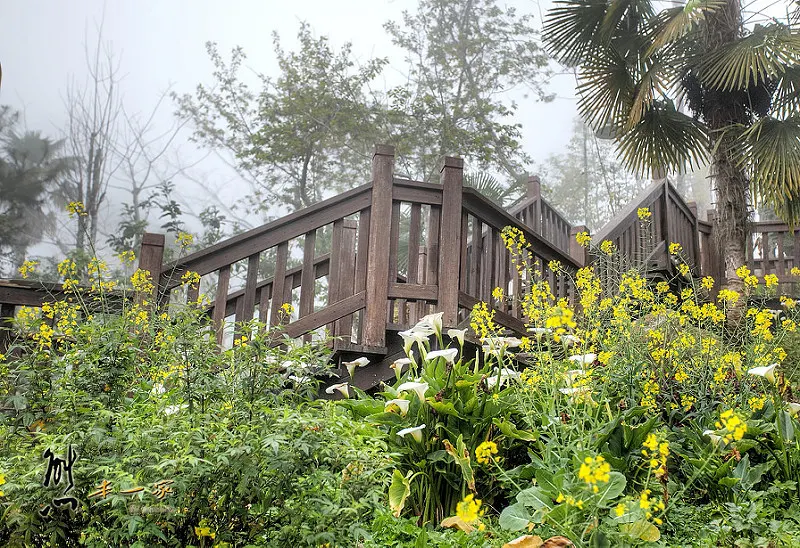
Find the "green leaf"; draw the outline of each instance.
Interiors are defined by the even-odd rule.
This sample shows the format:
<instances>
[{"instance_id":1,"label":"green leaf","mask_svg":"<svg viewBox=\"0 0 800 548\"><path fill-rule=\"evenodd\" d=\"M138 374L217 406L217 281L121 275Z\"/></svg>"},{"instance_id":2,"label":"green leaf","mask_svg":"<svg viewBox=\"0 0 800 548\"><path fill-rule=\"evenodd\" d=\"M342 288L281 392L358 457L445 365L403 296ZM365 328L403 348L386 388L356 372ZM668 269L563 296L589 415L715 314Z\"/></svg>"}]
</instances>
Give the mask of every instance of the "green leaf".
<instances>
[{"instance_id":1,"label":"green leaf","mask_svg":"<svg viewBox=\"0 0 800 548\"><path fill-rule=\"evenodd\" d=\"M440 402L438 401L432 400L428 402L431 408L435 410L438 413L444 415L449 415L458 418L462 418L461 416L455 408L453 403L449 401L444 401Z\"/></svg>"},{"instance_id":2,"label":"green leaf","mask_svg":"<svg viewBox=\"0 0 800 548\"><path fill-rule=\"evenodd\" d=\"M790 442L794 440L795 430L792 417L786 410L780 410L777 415L778 430L784 442Z\"/></svg>"},{"instance_id":3,"label":"green leaf","mask_svg":"<svg viewBox=\"0 0 800 548\"><path fill-rule=\"evenodd\" d=\"M500 430L502 434L510 438L525 441L535 441L538 437L537 433L517 429L515 425L509 421L505 420L502 421L496 418L492 421Z\"/></svg>"},{"instance_id":4,"label":"green leaf","mask_svg":"<svg viewBox=\"0 0 800 548\"><path fill-rule=\"evenodd\" d=\"M645 520L641 519L629 524L624 524L620 525L620 531L624 534L636 539L639 539L648 542L657 542L660 538L660 533L657 527Z\"/></svg>"},{"instance_id":5,"label":"green leaf","mask_svg":"<svg viewBox=\"0 0 800 548\"><path fill-rule=\"evenodd\" d=\"M554 475L545 469L537 469L535 472L535 476L537 485L544 493L554 499L563 491L563 475Z\"/></svg>"},{"instance_id":6,"label":"green leaf","mask_svg":"<svg viewBox=\"0 0 800 548\"><path fill-rule=\"evenodd\" d=\"M612 471L608 482L600 486L599 487L598 496L599 494L598 505L611 501L623 493L626 486L626 479L624 475L616 471Z\"/></svg>"},{"instance_id":7,"label":"green leaf","mask_svg":"<svg viewBox=\"0 0 800 548\"><path fill-rule=\"evenodd\" d=\"M406 499L410 494L410 483L408 478L402 474L399 470L395 469L392 475L392 481L389 490L389 504L394 516L399 517L404 507Z\"/></svg>"},{"instance_id":8,"label":"green leaf","mask_svg":"<svg viewBox=\"0 0 800 548\"><path fill-rule=\"evenodd\" d=\"M589 544L590 548L611 548L611 544L609 540L605 534L601 530L597 529L593 533L590 540Z\"/></svg>"},{"instance_id":9,"label":"green leaf","mask_svg":"<svg viewBox=\"0 0 800 548\"><path fill-rule=\"evenodd\" d=\"M501 528L511 531L518 531L527 527L531 520L531 517L525 505L520 503L516 503L505 508L501 513L499 519L499 524Z\"/></svg>"},{"instance_id":10,"label":"green leaf","mask_svg":"<svg viewBox=\"0 0 800 548\"><path fill-rule=\"evenodd\" d=\"M447 453L453 457L456 463L460 468L463 478L467 483L470 490L475 491L475 484L474 473L471 464L470 452L466 447L463 440L463 435L459 435L455 448L447 439L443 439L443 444Z\"/></svg>"},{"instance_id":11,"label":"green leaf","mask_svg":"<svg viewBox=\"0 0 800 548\"><path fill-rule=\"evenodd\" d=\"M536 510L545 509L549 510L553 508L553 500L538 487L537 486L533 486L519 492L516 497L517 502L523 504Z\"/></svg>"}]
</instances>

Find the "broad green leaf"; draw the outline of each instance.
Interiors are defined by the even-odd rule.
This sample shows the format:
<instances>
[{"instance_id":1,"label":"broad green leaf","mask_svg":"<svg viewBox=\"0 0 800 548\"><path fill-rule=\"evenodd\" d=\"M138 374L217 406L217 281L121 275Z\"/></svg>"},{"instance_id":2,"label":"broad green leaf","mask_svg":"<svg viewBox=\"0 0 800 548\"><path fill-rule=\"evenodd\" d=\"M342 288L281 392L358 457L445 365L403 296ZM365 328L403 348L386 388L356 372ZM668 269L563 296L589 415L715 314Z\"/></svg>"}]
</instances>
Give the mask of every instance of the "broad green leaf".
<instances>
[{"instance_id":1,"label":"broad green leaf","mask_svg":"<svg viewBox=\"0 0 800 548\"><path fill-rule=\"evenodd\" d=\"M792 417L786 410L780 410L777 415L778 430L784 442L790 442L794 440L795 434L795 430Z\"/></svg>"},{"instance_id":2,"label":"broad green leaf","mask_svg":"<svg viewBox=\"0 0 800 548\"><path fill-rule=\"evenodd\" d=\"M470 452L466 447L463 440L463 435L459 435L455 448L447 439L443 439L443 444L447 453L453 457L461 470L462 476L467 483L470 490L475 491L475 484L474 473L471 464Z\"/></svg>"},{"instance_id":3,"label":"broad green leaf","mask_svg":"<svg viewBox=\"0 0 800 548\"><path fill-rule=\"evenodd\" d=\"M533 486L519 492L516 497L517 501L536 510L543 509L549 510L553 508L553 500L538 487Z\"/></svg>"},{"instance_id":4,"label":"broad green leaf","mask_svg":"<svg viewBox=\"0 0 800 548\"><path fill-rule=\"evenodd\" d=\"M501 528L511 531L518 531L527 527L531 520L531 517L525 505L520 503L516 503L505 508L501 513L499 519L499 524Z\"/></svg>"},{"instance_id":5,"label":"broad green leaf","mask_svg":"<svg viewBox=\"0 0 800 548\"><path fill-rule=\"evenodd\" d=\"M461 416L455 408L452 402L448 401L446 402L442 401L442 402L431 400L427 403L438 413L444 415L449 415L458 418L462 418Z\"/></svg>"},{"instance_id":6,"label":"broad green leaf","mask_svg":"<svg viewBox=\"0 0 800 548\"><path fill-rule=\"evenodd\" d=\"M389 490L389 499L390 507L395 517L399 517L404 507L406 499L410 494L410 482L399 470L395 469L392 475L392 481Z\"/></svg>"},{"instance_id":7,"label":"broad green leaf","mask_svg":"<svg viewBox=\"0 0 800 548\"><path fill-rule=\"evenodd\" d=\"M642 540L648 542L657 542L660 538L660 533L657 527L645 520L641 519L629 524L623 524L619 527L621 532L633 538Z\"/></svg>"},{"instance_id":8,"label":"broad green leaf","mask_svg":"<svg viewBox=\"0 0 800 548\"><path fill-rule=\"evenodd\" d=\"M534 441L539 438L536 433L524 430L517 429L514 424L509 421L504 420L494 419L493 423L500 429L501 433L510 438L525 441Z\"/></svg>"},{"instance_id":9,"label":"broad green leaf","mask_svg":"<svg viewBox=\"0 0 800 548\"><path fill-rule=\"evenodd\" d=\"M563 491L563 475L557 475L551 474L547 469L537 469L535 472L535 476L537 485L542 491L544 493L552 498L556 498L561 491Z\"/></svg>"},{"instance_id":10,"label":"broad green leaf","mask_svg":"<svg viewBox=\"0 0 800 548\"><path fill-rule=\"evenodd\" d=\"M616 471L612 471L608 482L599 486L598 498L598 505L609 502L616 498L624 492L626 485L626 479L624 475Z\"/></svg>"}]
</instances>

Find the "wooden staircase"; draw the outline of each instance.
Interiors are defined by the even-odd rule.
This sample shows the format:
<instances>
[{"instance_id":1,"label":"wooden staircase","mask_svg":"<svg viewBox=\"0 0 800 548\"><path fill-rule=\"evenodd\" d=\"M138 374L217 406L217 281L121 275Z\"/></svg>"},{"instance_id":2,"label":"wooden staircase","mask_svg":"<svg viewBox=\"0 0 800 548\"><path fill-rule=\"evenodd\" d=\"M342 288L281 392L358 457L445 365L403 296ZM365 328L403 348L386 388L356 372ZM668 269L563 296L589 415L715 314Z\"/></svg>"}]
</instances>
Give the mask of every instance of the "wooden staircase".
<instances>
[{"instance_id":1,"label":"wooden staircase","mask_svg":"<svg viewBox=\"0 0 800 548\"><path fill-rule=\"evenodd\" d=\"M442 311L445 328L468 325L471 307L482 300L495 308L495 321L516 334L526 332L520 308L523 283L499 235L505 226L518 228L530 245L530 261L550 285L555 297L574 298L575 290L568 276L555 276L546 266L554 259L570 274L596 259L575 243L575 235L586 227L572 225L541 197L538 179L530 179L527 196L508 211L463 184L463 161L449 156L443 160L439 185L394 177L394 148L378 145L373 158L371 182L167 264L162 264L164 235L145 234L138 266L157 275L153 298L159 303L196 301L200 291L214 298L207 310L220 345L230 344L232 326L256 318L273 328L280 323L286 336L309 340L315 331L325 329L334 336L333 349L337 364L363 355L371 359L371 366L358 369L354 384L367 389L394 374L387 366L403 353L398 331L407 329L428 313ZM597 243L609 239L621 255L656 278L671 279L676 271L667 251L670 242L679 242L694 276L720 276L721 263L712 241L712 224L698 218L695 206L686 203L667 181L657 181L645 190L592 238ZM800 234L779 223L753 223L750 242L759 242L748 249L748 265L758 276L776 272L786 289L795 289L788 272L796 265L794 250L800 251ZM58 298L59 287L49 287L47 293L9 281L0 281L1 316L8 318L19 305L38 306L45 298ZM187 291L180 278L188 271L201 275L200 288ZM502 287L507 299L500 304L490 296L494 287ZM296 309L287 323L281 313L283 303L290 303ZM652 213L648 222L641 223L636 212L645 206ZM4 343L0 330L0 353Z\"/></svg>"}]
</instances>

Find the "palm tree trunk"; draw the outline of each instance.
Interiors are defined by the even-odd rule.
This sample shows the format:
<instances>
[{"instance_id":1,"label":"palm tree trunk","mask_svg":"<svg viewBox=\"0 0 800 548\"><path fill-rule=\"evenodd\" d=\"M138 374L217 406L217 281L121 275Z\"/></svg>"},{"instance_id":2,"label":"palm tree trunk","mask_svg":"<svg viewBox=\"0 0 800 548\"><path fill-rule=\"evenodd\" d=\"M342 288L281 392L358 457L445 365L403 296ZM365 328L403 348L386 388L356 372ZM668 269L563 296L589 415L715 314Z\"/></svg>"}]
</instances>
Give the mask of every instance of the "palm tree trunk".
<instances>
[{"instance_id":1,"label":"palm tree trunk","mask_svg":"<svg viewBox=\"0 0 800 548\"><path fill-rule=\"evenodd\" d=\"M706 89L704 95L704 117L709 130L713 152L711 169L712 181L716 191L716 214L714 229L720 254L724 259L724 280L721 280L721 287L741 292L743 284L736 274L736 269L746 262L745 248L749 213L748 193L749 183L746 174L736 161L732 147L732 138L725 132L733 126L748 123L749 119L741 94L737 94ZM736 40L743 29L740 0L726 0L724 7L708 17L707 51L716 50Z\"/></svg>"}]
</instances>

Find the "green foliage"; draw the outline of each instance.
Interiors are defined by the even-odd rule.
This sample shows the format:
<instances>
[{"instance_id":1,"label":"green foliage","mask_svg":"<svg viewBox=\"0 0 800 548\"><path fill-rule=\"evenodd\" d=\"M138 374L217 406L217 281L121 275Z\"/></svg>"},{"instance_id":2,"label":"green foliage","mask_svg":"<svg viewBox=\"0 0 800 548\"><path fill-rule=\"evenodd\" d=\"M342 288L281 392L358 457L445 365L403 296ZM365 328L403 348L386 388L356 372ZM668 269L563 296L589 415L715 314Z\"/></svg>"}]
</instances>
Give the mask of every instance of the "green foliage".
<instances>
[{"instance_id":1,"label":"green foliage","mask_svg":"<svg viewBox=\"0 0 800 548\"><path fill-rule=\"evenodd\" d=\"M20 334L4 360L0 377L0 472L4 480L0 502L0 542L5 546L51 545L66 546L205 546L216 545L287 546L352 545L369 536L368 527L375 508L382 506L389 477L387 446L379 432L365 423L351 420L333 404L311 401L318 391L316 376L327 373L328 351L325 343L295 347L281 338L280 329L265 332L261 324L242 325L233 347L220 353L201 308L174 308L167 314L124 299L121 309L96 292L74 292L68 302L47 305L41 313L25 308L18 319ZM58 486L44 487L46 449L63 458L71 446L80 454L73 467L77 512L60 507L48 519L38 513L54 498L62 495L67 478ZM161 480L173 481L162 500L154 495ZM111 482L108 496L91 496L105 480ZM141 290L146 280L134 274L132 284ZM141 493L122 493L143 486Z\"/></svg>"},{"instance_id":2,"label":"green foliage","mask_svg":"<svg viewBox=\"0 0 800 548\"><path fill-rule=\"evenodd\" d=\"M410 71L410 85L390 91L390 105L394 115L399 117L396 141L400 154L409 156L401 165L408 173L427 181L437 178L439 157L446 154L458 154L472 161L480 170L499 169L514 182L523 178L527 157L522 150L520 140L520 125L512 121L517 105L499 99L499 93L517 86L524 86L539 100L549 100L542 87L548 75L546 68L547 59L539 43L538 31L533 26L532 16L518 13L514 8L501 7L493 0L482 0L464 3L453 0L422 0L414 13L404 12L402 24L391 22L384 25L394 43L405 51Z\"/></svg>"}]
</instances>

